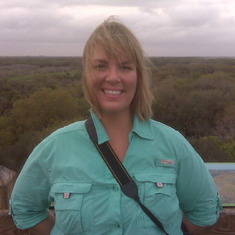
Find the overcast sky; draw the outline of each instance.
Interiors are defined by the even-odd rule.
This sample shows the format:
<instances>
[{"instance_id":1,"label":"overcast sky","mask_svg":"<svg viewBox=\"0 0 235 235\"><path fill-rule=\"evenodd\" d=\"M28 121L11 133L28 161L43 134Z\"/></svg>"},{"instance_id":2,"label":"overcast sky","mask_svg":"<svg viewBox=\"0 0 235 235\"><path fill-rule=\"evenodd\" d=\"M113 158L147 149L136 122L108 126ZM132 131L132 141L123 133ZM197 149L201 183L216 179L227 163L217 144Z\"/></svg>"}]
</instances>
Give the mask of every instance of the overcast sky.
<instances>
[{"instance_id":1,"label":"overcast sky","mask_svg":"<svg viewBox=\"0 0 235 235\"><path fill-rule=\"evenodd\" d=\"M142 44L144 49L149 56L235 56L235 0L0 0L0 56L78 56L82 55L83 48L87 39L96 26L111 15L117 15L135 34Z\"/></svg>"}]
</instances>

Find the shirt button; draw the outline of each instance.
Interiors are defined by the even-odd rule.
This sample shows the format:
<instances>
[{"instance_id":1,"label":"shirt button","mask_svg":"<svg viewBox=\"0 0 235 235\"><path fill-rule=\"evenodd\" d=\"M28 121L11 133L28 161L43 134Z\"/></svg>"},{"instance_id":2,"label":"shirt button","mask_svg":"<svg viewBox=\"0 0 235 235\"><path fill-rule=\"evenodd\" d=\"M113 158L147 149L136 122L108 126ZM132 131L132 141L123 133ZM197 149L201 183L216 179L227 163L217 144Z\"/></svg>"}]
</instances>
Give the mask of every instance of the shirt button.
<instances>
[{"instance_id":1,"label":"shirt button","mask_svg":"<svg viewBox=\"0 0 235 235\"><path fill-rule=\"evenodd\" d=\"M119 189L118 186L113 186L113 190L116 191L120 190Z\"/></svg>"}]
</instances>

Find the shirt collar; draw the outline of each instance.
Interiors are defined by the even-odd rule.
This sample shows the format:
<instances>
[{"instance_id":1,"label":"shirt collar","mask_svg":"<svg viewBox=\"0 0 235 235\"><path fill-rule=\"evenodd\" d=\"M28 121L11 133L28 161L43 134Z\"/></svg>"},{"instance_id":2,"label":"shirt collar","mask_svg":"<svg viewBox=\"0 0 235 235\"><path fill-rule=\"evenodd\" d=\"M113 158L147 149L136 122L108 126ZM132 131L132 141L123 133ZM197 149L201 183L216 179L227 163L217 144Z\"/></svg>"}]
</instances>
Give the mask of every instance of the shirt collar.
<instances>
[{"instance_id":1,"label":"shirt collar","mask_svg":"<svg viewBox=\"0 0 235 235\"><path fill-rule=\"evenodd\" d=\"M132 130L132 131L130 132L135 133L142 138L146 139L150 139L150 140L154 139L153 130L152 132L151 124L151 120L149 119L144 121L140 120L137 114L134 115L134 120ZM91 110L90 112L95 126L98 138L98 144L101 144L107 141L109 141L109 138L107 133L102 123L95 113Z\"/></svg>"},{"instance_id":2,"label":"shirt collar","mask_svg":"<svg viewBox=\"0 0 235 235\"><path fill-rule=\"evenodd\" d=\"M151 119L148 119L144 121L140 120L137 114L135 114L134 117L134 121L133 125L132 132L135 133L142 138L146 139L150 139L150 140L154 139L153 130L152 132L151 123Z\"/></svg>"}]
</instances>

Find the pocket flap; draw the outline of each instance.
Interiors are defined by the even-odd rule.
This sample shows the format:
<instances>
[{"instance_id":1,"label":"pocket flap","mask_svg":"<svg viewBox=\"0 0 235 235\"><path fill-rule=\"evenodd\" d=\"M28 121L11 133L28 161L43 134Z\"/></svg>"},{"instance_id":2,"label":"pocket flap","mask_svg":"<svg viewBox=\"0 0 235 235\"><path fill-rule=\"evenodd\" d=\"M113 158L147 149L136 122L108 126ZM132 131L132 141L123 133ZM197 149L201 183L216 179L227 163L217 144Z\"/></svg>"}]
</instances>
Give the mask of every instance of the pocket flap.
<instances>
[{"instance_id":1,"label":"pocket flap","mask_svg":"<svg viewBox=\"0 0 235 235\"><path fill-rule=\"evenodd\" d=\"M146 172L144 173L139 173L134 175L137 181L143 182L147 182L156 183L156 182L167 183L174 184L176 181L176 175L171 172L166 172L161 174L157 173L150 172Z\"/></svg>"},{"instance_id":2,"label":"pocket flap","mask_svg":"<svg viewBox=\"0 0 235 235\"><path fill-rule=\"evenodd\" d=\"M80 182L78 183L57 183L52 186L52 192L57 193L75 193L80 194L78 193L84 194L82 193L87 193L91 190L92 184L90 183L84 182Z\"/></svg>"}]
</instances>

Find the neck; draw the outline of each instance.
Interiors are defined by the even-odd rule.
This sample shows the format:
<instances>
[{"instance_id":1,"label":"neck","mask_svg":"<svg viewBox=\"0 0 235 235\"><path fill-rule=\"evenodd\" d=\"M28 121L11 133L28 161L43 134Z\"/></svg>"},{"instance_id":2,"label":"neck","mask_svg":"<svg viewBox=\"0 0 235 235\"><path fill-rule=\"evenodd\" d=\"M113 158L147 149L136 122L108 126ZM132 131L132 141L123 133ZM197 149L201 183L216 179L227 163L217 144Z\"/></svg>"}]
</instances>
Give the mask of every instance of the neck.
<instances>
[{"instance_id":1,"label":"neck","mask_svg":"<svg viewBox=\"0 0 235 235\"><path fill-rule=\"evenodd\" d=\"M112 134L117 133L115 134L122 133L128 133L131 131L133 122L133 115L129 112L128 112L120 114L116 113L101 114L101 120L105 128L109 135Z\"/></svg>"},{"instance_id":2,"label":"neck","mask_svg":"<svg viewBox=\"0 0 235 235\"><path fill-rule=\"evenodd\" d=\"M129 111L128 113L123 114L117 114L101 115L101 120L108 134L109 138L109 143L120 160L120 161L124 161L125 156L128 148L129 146L129 134L132 128L133 122L133 115L131 115Z\"/></svg>"}]
</instances>

